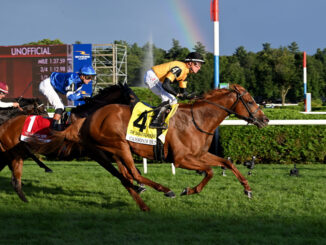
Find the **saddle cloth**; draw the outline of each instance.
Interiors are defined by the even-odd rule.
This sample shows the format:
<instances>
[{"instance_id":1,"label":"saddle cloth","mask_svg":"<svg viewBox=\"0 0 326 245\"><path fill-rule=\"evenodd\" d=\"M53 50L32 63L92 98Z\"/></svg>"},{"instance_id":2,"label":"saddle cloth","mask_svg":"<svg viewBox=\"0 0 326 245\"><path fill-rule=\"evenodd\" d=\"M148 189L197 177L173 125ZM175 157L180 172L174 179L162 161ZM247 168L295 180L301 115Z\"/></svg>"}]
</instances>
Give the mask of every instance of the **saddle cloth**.
<instances>
[{"instance_id":1,"label":"saddle cloth","mask_svg":"<svg viewBox=\"0 0 326 245\"><path fill-rule=\"evenodd\" d=\"M52 119L43 117L38 115L32 115L27 117L23 126L21 136L20 138L22 142L23 141L28 142L28 140L32 137L38 137L41 141L45 142L49 142L50 140L46 138L48 138L50 134L50 128L52 121Z\"/></svg>"},{"instance_id":2,"label":"saddle cloth","mask_svg":"<svg viewBox=\"0 0 326 245\"><path fill-rule=\"evenodd\" d=\"M154 113L152 108L146 105L142 102L138 102L135 106L133 110L132 115L128 124L126 139L129 141L142 144L153 145L157 145L157 130L148 127L152 119ZM178 107L178 104L173 104L170 112L165 119L165 123L169 126L169 120L175 113ZM165 137L167 133L168 129L164 129L159 137L158 137L163 144L165 141Z\"/></svg>"}]
</instances>

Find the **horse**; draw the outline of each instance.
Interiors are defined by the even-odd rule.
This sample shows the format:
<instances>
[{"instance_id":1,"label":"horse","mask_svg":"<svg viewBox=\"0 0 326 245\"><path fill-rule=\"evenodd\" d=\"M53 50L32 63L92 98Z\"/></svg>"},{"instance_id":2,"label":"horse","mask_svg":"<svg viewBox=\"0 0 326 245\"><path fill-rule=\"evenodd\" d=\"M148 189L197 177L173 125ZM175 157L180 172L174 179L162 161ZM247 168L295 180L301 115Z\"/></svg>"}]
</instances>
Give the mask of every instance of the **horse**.
<instances>
[{"instance_id":1,"label":"horse","mask_svg":"<svg viewBox=\"0 0 326 245\"><path fill-rule=\"evenodd\" d=\"M10 99L9 102L18 102L20 107L20 108L15 107L1 108L0 109L0 125L4 123L6 121L10 119L19 115L40 114L47 116L47 114L45 110L44 111L44 106L40 99L38 98L26 98L20 97L18 98Z\"/></svg>"},{"instance_id":2,"label":"horse","mask_svg":"<svg viewBox=\"0 0 326 245\"><path fill-rule=\"evenodd\" d=\"M20 97L18 98L10 99L7 101L18 102L19 104L19 108L10 108L12 107L6 108L0 108L0 125L3 125L2 124L10 119L20 115L29 115L33 114L45 116L49 116L48 115L43 104L39 98L26 98ZM26 153L28 157L32 158L39 166L45 170L45 172L52 172L52 170L48 167L33 154L26 144L23 144L25 148L25 153ZM3 158L0 164L0 171L6 166L6 162Z\"/></svg>"},{"instance_id":3,"label":"horse","mask_svg":"<svg viewBox=\"0 0 326 245\"><path fill-rule=\"evenodd\" d=\"M252 196L252 192L247 180L232 163L231 161L212 154L208 152L210 146L213 138L214 131L228 115L233 114L237 117L257 126L259 128L265 127L269 121L250 94L241 85L233 85L228 89L215 89L194 100L192 103L180 104L176 113L170 120L169 127L165 140L164 147L164 157L167 162L173 162L176 167L192 170L196 170L205 172L205 176L201 182L196 186L192 188L187 187L181 193L181 195L188 195L199 193L213 176L212 166L217 166L224 167L232 171L244 188L244 192L250 199ZM100 150L110 156L118 165L119 169L123 176L131 182L135 180L162 192L168 197L174 197L175 195L170 189L143 176L136 169L133 158L132 153L148 159L154 159L153 146L131 142L126 140L126 134L131 112L130 107L126 105L116 104L110 104L95 111L93 114L86 118L79 132L79 137L83 147L87 148L89 152ZM48 149L57 149L59 145L64 143L66 132L63 131L62 134L47 145ZM150 209L142 202L136 202L142 211ZM99 155L98 157L102 162L108 161L108 159L102 159ZM63 148L69 155L69 149L64 147Z\"/></svg>"},{"instance_id":4,"label":"horse","mask_svg":"<svg viewBox=\"0 0 326 245\"><path fill-rule=\"evenodd\" d=\"M12 172L11 182L20 199L25 202L28 202L22 190L21 180L22 176L23 162L28 155L25 150L26 150L25 145L32 151L43 154L50 153L47 151L36 151L32 143L20 142L20 135L25 122L27 118L27 115L20 115L9 120L0 126L0 144L2 152L0 152L1 156L4 156L5 162L9 167ZM78 129L80 126L80 121L85 120L85 116L90 115L100 107L110 103L119 103L130 104L133 100L133 95L129 93L128 89L122 85L115 85L102 90L102 91L97 95L87 100L85 104L78 107L73 111L72 125L74 130L70 131L70 126L64 131L78 133ZM144 189L138 186L133 185L122 175L117 170L111 163L110 155L98 149L94 151L85 151L85 156L89 156L97 162L114 176L118 178L123 185L136 201L138 203L143 203L144 210L148 210L148 209L139 196L139 193L143 191ZM60 134L62 132L53 132L53 137ZM77 137L71 137L74 139Z\"/></svg>"}]
</instances>

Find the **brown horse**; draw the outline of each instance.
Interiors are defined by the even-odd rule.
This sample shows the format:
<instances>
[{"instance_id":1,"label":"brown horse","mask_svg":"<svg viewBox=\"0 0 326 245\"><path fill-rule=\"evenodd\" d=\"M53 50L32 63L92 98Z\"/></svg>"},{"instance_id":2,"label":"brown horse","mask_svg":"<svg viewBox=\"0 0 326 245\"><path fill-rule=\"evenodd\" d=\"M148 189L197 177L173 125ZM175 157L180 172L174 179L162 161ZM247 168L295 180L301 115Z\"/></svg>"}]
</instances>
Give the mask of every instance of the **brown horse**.
<instances>
[{"instance_id":1,"label":"brown horse","mask_svg":"<svg viewBox=\"0 0 326 245\"><path fill-rule=\"evenodd\" d=\"M14 188L21 200L28 202L22 190L21 182L23 165L23 160L30 155L28 150L32 150L35 145L20 141L20 137L27 115L21 115L8 120L0 127L0 155L1 159L0 170L6 165L8 165L12 172L12 176L11 181ZM114 102L121 103L130 104L134 98L132 94L130 95L129 89L120 84L119 86L112 86L103 90L96 96L90 99L83 105L74 110L73 129L72 131L70 126L65 132L72 135L71 139L76 140L79 137L73 136L74 133L78 134L78 132L81 122L85 120L84 116L90 115L91 114L100 107ZM144 190L143 188L133 185L116 170L111 163L111 155L98 149L93 150L95 151L85 151L85 156L89 156L96 161L114 176L117 177L136 201L137 203L141 203L145 210L148 210L147 206L142 201L138 194ZM50 152L38 149L37 153L45 154ZM57 135L61 135L59 131ZM36 152L35 147L34 150Z\"/></svg>"},{"instance_id":2,"label":"brown horse","mask_svg":"<svg viewBox=\"0 0 326 245\"><path fill-rule=\"evenodd\" d=\"M14 102L18 102L20 106L20 108L1 108L0 111L0 125L9 120L20 115L32 115L30 114L37 115L48 116L43 103L42 103L40 99L36 98L28 98L18 97L20 98L16 98L9 100ZM52 172L52 170L48 167L34 155L28 147L28 145L24 144L25 152L25 154L33 159L41 168L45 169L46 172ZM0 162L0 171L7 165L8 159L6 160L3 156Z\"/></svg>"},{"instance_id":3,"label":"brown horse","mask_svg":"<svg viewBox=\"0 0 326 245\"><path fill-rule=\"evenodd\" d=\"M228 115L233 114L237 117L255 125L260 128L266 126L269 120L260 109L250 94L242 87L238 85L233 85L230 90L226 89L221 89L213 90L206 94L201 98L196 100L191 104L180 104L178 110L169 123L169 127L164 146L164 154L166 161L173 162L176 167L180 167L186 169L204 171L206 174L203 180L196 186L192 188L185 188L180 195L188 195L200 192L213 176L212 166L219 166L231 169L240 182L244 187L245 194L251 197L251 190L246 179L229 160L214 155L208 152L213 136L213 132ZM80 130L80 138L82 143L90 152L100 150L106 152L118 163L119 169L130 181L134 180L152 187L157 190L162 192L169 197L175 197L174 193L170 189L141 176L135 167L132 155L134 153L149 159L154 159L153 146L130 142L126 140L126 132L131 113L129 106L116 104L112 104L101 108L89 117L87 117ZM61 143L65 137L65 131L58 138L52 141L49 146L55 148L60 140L61 136ZM136 202L142 210L148 210L144 203Z\"/></svg>"}]
</instances>

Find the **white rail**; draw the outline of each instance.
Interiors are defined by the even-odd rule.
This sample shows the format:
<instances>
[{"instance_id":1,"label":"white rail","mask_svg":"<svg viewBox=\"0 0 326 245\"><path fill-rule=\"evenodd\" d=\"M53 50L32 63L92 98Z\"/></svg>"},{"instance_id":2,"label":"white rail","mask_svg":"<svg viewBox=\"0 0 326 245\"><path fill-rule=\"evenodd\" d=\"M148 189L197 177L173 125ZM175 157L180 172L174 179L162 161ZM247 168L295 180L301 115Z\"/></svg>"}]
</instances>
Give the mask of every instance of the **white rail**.
<instances>
[{"instance_id":1,"label":"white rail","mask_svg":"<svg viewBox=\"0 0 326 245\"><path fill-rule=\"evenodd\" d=\"M269 125L326 125L326 120L320 119L312 120L314 119L308 120L303 119L305 120L297 119L299 120L270 120L268 124ZM241 120L225 120L220 124L223 125L234 125L234 126L238 125L240 126L249 124L245 121ZM251 123L250 125L252 125Z\"/></svg>"}]
</instances>

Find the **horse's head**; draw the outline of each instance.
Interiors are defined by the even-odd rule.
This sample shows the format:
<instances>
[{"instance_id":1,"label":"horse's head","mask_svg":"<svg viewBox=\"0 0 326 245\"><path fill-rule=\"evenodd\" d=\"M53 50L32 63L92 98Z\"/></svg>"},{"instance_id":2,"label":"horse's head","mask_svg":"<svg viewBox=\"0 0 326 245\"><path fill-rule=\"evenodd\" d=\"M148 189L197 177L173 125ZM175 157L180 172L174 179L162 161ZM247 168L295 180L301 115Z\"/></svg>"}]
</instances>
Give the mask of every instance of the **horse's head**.
<instances>
[{"instance_id":1,"label":"horse's head","mask_svg":"<svg viewBox=\"0 0 326 245\"><path fill-rule=\"evenodd\" d=\"M242 86L238 85L232 85L230 89L231 93L234 93L236 97L236 100L230 109L234 112L233 114L237 117L255 125L260 128L261 128L268 125L269 120L257 104L254 99Z\"/></svg>"},{"instance_id":2,"label":"horse's head","mask_svg":"<svg viewBox=\"0 0 326 245\"><path fill-rule=\"evenodd\" d=\"M30 115L31 114L41 115L44 116L48 116L48 114L43 103L42 102L39 98L35 98L27 99L22 98L19 100L18 101L20 105L23 110L24 114Z\"/></svg>"}]
</instances>

